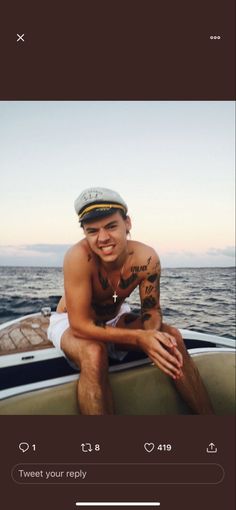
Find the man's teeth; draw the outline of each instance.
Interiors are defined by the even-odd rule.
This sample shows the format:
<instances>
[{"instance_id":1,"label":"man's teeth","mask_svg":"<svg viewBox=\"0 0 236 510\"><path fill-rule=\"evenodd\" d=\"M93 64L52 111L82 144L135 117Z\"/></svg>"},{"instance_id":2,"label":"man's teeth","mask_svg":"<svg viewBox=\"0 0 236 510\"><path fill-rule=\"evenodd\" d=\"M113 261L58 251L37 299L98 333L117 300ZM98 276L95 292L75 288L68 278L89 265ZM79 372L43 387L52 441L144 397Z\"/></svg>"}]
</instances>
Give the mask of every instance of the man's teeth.
<instances>
[{"instance_id":1,"label":"man's teeth","mask_svg":"<svg viewBox=\"0 0 236 510\"><path fill-rule=\"evenodd\" d=\"M103 246L105 247L101 247L101 250L106 253L110 252L113 248L113 246Z\"/></svg>"}]
</instances>

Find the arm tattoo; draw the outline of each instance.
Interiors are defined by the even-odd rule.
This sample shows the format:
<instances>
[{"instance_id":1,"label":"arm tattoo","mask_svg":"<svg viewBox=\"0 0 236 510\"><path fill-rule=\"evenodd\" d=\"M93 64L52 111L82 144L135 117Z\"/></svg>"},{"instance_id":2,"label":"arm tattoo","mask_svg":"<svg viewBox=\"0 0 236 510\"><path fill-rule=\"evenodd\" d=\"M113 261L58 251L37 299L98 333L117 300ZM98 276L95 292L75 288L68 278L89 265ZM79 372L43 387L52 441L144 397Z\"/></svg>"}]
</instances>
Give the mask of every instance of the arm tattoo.
<instances>
[{"instance_id":1,"label":"arm tattoo","mask_svg":"<svg viewBox=\"0 0 236 510\"><path fill-rule=\"evenodd\" d=\"M148 265L150 264L151 258L150 256L147 260L147 263L143 265L131 266L131 272L136 272L136 273L140 272L147 271Z\"/></svg>"},{"instance_id":2,"label":"arm tattoo","mask_svg":"<svg viewBox=\"0 0 236 510\"><path fill-rule=\"evenodd\" d=\"M146 286L145 290L145 294L148 294L149 295L152 291L154 288L155 287L151 285L147 285L149 286Z\"/></svg>"},{"instance_id":3,"label":"arm tattoo","mask_svg":"<svg viewBox=\"0 0 236 510\"><path fill-rule=\"evenodd\" d=\"M142 265L140 266L131 266L131 271L132 273L136 273L144 271L148 270L147 269L147 265Z\"/></svg>"},{"instance_id":4,"label":"arm tattoo","mask_svg":"<svg viewBox=\"0 0 236 510\"><path fill-rule=\"evenodd\" d=\"M127 314L124 318L124 322L126 325L130 324L135 321L136 321L139 316L138 314L134 314L130 313L132 314Z\"/></svg>"},{"instance_id":5,"label":"arm tattoo","mask_svg":"<svg viewBox=\"0 0 236 510\"><path fill-rule=\"evenodd\" d=\"M151 274L150 276L148 276L147 280L152 283L157 280L158 274L156 273Z\"/></svg>"},{"instance_id":6,"label":"arm tattoo","mask_svg":"<svg viewBox=\"0 0 236 510\"><path fill-rule=\"evenodd\" d=\"M148 296L150 297L145 297L142 303L142 309L145 310L151 309L155 307L157 305L157 301L156 300L153 296Z\"/></svg>"},{"instance_id":7,"label":"arm tattoo","mask_svg":"<svg viewBox=\"0 0 236 510\"><path fill-rule=\"evenodd\" d=\"M142 322L144 322L148 320L152 317L152 315L148 313L143 313L141 318Z\"/></svg>"}]
</instances>

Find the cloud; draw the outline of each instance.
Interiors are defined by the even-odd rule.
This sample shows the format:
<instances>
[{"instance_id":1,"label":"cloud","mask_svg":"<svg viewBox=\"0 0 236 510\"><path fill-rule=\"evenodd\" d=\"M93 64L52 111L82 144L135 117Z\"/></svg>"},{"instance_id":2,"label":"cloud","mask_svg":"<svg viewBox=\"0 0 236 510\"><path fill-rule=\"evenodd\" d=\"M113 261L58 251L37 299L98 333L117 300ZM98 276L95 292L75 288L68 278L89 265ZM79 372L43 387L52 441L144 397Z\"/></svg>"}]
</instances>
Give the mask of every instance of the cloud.
<instances>
[{"instance_id":1,"label":"cloud","mask_svg":"<svg viewBox=\"0 0 236 510\"><path fill-rule=\"evenodd\" d=\"M26 248L28 252L29 251L37 252L39 254L60 254L58 255L64 254L68 250L71 245L65 244L34 244L32 245L27 245L23 248Z\"/></svg>"},{"instance_id":2,"label":"cloud","mask_svg":"<svg viewBox=\"0 0 236 510\"><path fill-rule=\"evenodd\" d=\"M234 260L235 252L235 248L232 246L222 248L211 248L207 251L203 252L201 251L197 252L193 252L188 250L184 250L164 252L160 251L162 267L230 267L234 265Z\"/></svg>"},{"instance_id":3,"label":"cloud","mask_svg":"<svg viewBox=\"0 0 236 510\"><path fill-rule=\"evenodd\" d=\"M70 245L66 244L30 244L28 245L0 245L0 265L11 265L48 266L62 266L64 256Z\"/></svg>"},{"instance_id":4,"label":"cloud","mask_svg":"<svg viewBox=\"0 0 236 510\"><path fill-rule=\"evenodd\" d=\"M234 259L235 255L235 246L227 246L229 247L221 248L210 248L208 252L207 251L207 255L220 256L233 257Z\"/></svg>"}]
</instances>

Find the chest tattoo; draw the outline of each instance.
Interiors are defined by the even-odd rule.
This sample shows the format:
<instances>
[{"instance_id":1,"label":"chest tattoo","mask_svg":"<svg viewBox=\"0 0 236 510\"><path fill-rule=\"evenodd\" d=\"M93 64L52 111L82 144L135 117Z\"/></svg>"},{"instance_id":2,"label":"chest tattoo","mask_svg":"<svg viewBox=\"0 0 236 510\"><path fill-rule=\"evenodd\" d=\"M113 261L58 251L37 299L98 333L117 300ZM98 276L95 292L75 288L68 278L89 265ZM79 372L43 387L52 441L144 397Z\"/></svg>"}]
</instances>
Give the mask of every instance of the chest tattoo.
<instances>
[{"instance_id":1,"label":"chest tattoo","mask_svg":"<svg viewBox=\"0 0 236 510\"><path fill-rule=\"evenodd\" d=\"M119 286L122 289L127 289L138 277L137 273L133 273L126 279L125 280L122 276L121 278Z\"/></svg>"},{"instance_id":2,"label":"chest tattoo","mask_svg":"<svg viewBox=\"0 0 236 510\"><path fill-rule=\"evenodd\" d=\"M98 271L98 275L99 281L103 290L105 290L109 287L109 283L107 278L102 275L100 271Z\"/></svg>"}]
</instances>

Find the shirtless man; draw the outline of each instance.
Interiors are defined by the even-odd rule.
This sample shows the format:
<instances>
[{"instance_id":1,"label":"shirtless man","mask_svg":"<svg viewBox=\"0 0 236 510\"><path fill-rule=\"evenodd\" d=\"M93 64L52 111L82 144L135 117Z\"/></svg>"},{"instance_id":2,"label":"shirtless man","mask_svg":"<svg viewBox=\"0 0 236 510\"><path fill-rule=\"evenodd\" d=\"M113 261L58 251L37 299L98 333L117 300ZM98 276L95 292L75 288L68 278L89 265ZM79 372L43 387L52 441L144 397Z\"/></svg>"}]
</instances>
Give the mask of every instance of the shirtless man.
<instances>
[{"instance_id":1,"label":"shirtless man","mask_svg":"<svg viewBox=\"0 0 236 510\"><path fill-rule=\"evenodd\" d=\"M64 281L65 295L59 302L56 313L52 315L48 332L49 339L62 350L65 356L81 369L78 385L78 397L81 413L88 415L114 414L114 408L108 374L108 354L121 360L129 349L142 349L160 370L172 378L177 388L195 414L209 414L213 412L208 396L197 369L186 349L179 330L163 323L160 305L160 262L157 254L152 248L140 242L127 240L131 227L131 221L127 213L127 205L119 194L114 191L103 188L91 188L82 192L75 203L75 208L86 237L68 250L64 262ZM141 316L133 314L125 300L137 286L139 286L141 309Z\"/></svg>"}]
</instances>

